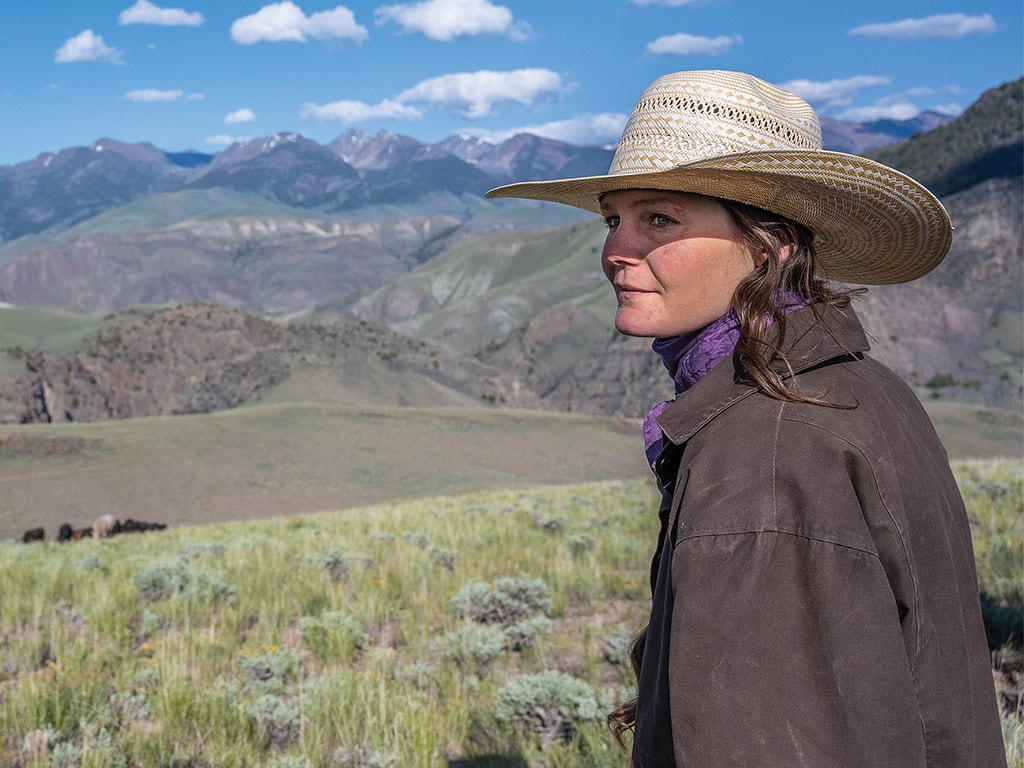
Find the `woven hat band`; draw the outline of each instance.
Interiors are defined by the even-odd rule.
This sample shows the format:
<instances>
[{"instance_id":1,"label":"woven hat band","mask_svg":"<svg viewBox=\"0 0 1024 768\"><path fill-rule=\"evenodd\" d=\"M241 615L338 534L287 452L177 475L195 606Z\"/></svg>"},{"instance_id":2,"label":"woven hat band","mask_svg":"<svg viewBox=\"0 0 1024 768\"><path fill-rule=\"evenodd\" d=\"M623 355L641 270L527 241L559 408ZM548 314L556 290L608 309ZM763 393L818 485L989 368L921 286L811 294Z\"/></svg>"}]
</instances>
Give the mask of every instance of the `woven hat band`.
<instances>
[{"instance_id":1,"label":"woven hat band","mask_svg":"<svg viewBox=\"0 0 1024 768\"><path fill-rule=\"evenodd\" d=\"M755 77L740 73L706 71L665 75L651 84L637 102L622 135L609 171L613 175L669 169L714 156L773 150L820 150L822 146L819 120L814 111L803 99Z\"/></svg>"}]
</instances>

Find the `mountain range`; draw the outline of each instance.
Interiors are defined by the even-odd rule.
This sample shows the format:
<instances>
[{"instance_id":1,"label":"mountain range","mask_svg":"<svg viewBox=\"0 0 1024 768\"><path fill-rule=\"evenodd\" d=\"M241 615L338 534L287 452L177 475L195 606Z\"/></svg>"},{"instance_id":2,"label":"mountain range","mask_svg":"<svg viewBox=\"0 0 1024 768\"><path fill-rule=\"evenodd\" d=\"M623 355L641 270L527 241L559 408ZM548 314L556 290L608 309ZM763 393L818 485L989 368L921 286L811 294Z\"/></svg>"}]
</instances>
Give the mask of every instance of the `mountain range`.
<instances>
[{"instance_id":1,"label":"mountain range","mask_svg":"<svg viewBox=\"0 0 1024 768\"><path fill-rule=\"evenodd\" d=\"M105 140L0 168L0 302L16 307L0 314L0 421L88 420L216 410L290 389L322 396L423 404L481 403L636 416L664 393L666 376L645 342L620 336L612 329L612 301L597 262L604 227L588 214L548 203L484 200L484 191L505 181L605 173L612 153L608 147L580 147L524 134L495 145L462 135L429 145L397 134L350 131L324 146L296 134L278 134L234 145L215 156ZM941 268L917 284L874 288L859 304L877 355L901 373L927 398L983 404L1019 413L1022 400L1022 143L1021 108L1024 80L993 88L954 121L927 113L907 123L842 124L823 121L826 148L869 154L934 186L957 225L953 248ZM62 336L47 335L55 320L44 312L61 313Z\"/></svg>"},{"instance_id":2,"label":"mountain range","mask_svg":"<svg viewBox=\"0 0 1024 768\"><path fill-rule=\"evenodd\" d=\"M598 174L606 172L613 151L607 147L580 147L523 133L496 145L467 135L455 135L434 145L385 131L374 136L352 129L325 146L290 132L237 143L215 155L192 152L167 152L148 144L128 144L104 137L88 147L69 148L11 166L0 166L0 242L69 226L106 211L157 193L220 188L266 197L281 204L332 213L378 204L404 204L429 194L480 195L497 184L518 179ZM935 128L950 119L936 113L924 113L910 120L855 123L826 120L822 126L826 148L858 152Z\"/></svg>"}]
</instances>

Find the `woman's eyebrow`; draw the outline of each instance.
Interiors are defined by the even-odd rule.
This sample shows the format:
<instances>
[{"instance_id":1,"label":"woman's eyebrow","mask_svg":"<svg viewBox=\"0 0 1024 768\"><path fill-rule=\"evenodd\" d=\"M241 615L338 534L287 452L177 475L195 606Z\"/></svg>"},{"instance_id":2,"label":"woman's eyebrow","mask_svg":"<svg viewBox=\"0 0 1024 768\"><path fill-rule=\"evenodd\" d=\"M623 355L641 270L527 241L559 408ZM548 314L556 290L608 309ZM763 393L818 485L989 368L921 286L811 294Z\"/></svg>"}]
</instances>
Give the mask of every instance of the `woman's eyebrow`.
<instances>
[{"instance_id":1,"label":"woman's eyebrow","mask_svg":"<svg viewBox=\"0 0 1024 768\"><path fill-rule=\"evenodd\" d=\"M602 213L618 210L631 210L658 205L663 205L667 204L676 206L680 209L686 208L684 202L669 194L664 194L652 193L651 195L636 199L629 202L613 206L609 205L602 199L599 206Z\"/></svg>"}]
</instances>

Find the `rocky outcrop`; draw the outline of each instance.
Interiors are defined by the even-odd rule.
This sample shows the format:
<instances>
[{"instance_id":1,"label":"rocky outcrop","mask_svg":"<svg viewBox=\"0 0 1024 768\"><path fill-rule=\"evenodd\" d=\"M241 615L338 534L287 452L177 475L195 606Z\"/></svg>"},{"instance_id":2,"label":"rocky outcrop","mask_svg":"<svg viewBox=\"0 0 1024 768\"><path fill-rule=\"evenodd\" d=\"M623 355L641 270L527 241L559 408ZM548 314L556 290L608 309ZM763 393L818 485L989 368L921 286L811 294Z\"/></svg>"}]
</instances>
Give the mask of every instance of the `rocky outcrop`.
<instances>
[{"instance_id":1,"label":"rocky outcrop","mask_svg":"<svg viewBox=\"0 0 1024 768\"><path fill-rule=\"evenodd\" d=\"M336 384L337 398L352 397L371 404L453 405L457 404L537 406L539 401L513 377L479 361L454 354L371 323L355 322L335 326L287 325L211 304L177 304L127 310L111 317L109 325L68 354L8 349L4 354L21 362L23 373L0 375L0 423L25 423L105 420L219 411L256 399L300 372L317 371ZM8 361L0 370L17 368Z\"/></svg>"}]
</instances>

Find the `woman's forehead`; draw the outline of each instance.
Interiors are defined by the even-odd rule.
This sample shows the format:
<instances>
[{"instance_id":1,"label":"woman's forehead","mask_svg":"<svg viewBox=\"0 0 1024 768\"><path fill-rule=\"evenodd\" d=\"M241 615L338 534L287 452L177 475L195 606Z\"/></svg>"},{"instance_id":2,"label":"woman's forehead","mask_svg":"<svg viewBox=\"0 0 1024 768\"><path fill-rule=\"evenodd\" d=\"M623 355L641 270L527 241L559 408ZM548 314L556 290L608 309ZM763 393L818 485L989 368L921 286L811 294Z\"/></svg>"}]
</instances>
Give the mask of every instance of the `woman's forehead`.
<instances>
[{"instance_id":1,"label":"woman's forehead","mask_svg":"<svg viewBox=\"0 0 1024 768\"><path fill-rule=\"evenodd\" d=\"M682 205L687 204L691 205L707 202L714 202L712 198L695 194L668 190L646 189L625 189L606 192L599 197L599 203L602 210L614 207L625 206L633 208L654 204L669 202Z\"/></svg>"}]
</instances>

